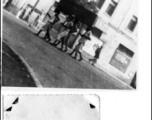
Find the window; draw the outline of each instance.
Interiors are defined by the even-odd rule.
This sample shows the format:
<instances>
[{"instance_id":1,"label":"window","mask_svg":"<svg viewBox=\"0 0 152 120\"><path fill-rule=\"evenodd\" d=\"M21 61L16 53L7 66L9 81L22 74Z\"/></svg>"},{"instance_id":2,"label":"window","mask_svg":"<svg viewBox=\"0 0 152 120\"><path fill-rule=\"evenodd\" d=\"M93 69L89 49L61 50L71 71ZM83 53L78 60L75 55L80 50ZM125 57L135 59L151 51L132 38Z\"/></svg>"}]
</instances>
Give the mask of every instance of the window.
<instances>
[{"instance_id":1,"label":"window","mask_svg":"<svg viewBox=\"0 0 152 120\"><path fill-rule=\"evenodd\" d=\"M124 46L120 44L115 53L114 56L113 56L111 61L110 64L119 70L124 73L126 72L128 67L130 64L131 60L134 55L134 53L130 50Z\"/></svg>"},{"instance_id":2,"label":"window","mask_svg":"<svg viewBox=\"0 0 152 120\"><path fill-rule=\"evenodd\" d=\"M119 52L120 51L127 56L131 58L133 57L134 53L130 50L124 46L120 44L118 48Z\"/></svg>"},{"instance_id":3,"label":"window","mask_svg":"<svg viewBox=\"0 0 152 120\"><path fill-rule=\"evenodd\" d=\"M112 0L107 9L106 12L109 16L112 16L117 6L117 3L116 2Z\"/></svg>"},{"instance_id":4,"label":"window","mask_svg":"<svg viewBox=\"0 0 152 120\"><path fill-rule=\"evenodd\" d=\"M103 32L99 29L95 27L94 28L93 26L92 31L93 36L94 36L100 39L101 36Z\"/></svg>"},{"instance_id":5,"label":"window","mask_svg":"<svg viewBox=\"0 0 152 120\"><path fill-rule=\"evenodd\" d=\"M97 0L97 6L100 10L103 5L105 1L106 0Z\"/></svg>"},{"instance_id":6,"label":"window","mask_svg":"<svg viewBox=\"0 0 152 120\"><path fill-rule=\"evenodd\" d=\"M133 32L137 24L138 20L138 18L134 16L133 16L128 26L128 29Z\"/></svg>"}]
</instances>

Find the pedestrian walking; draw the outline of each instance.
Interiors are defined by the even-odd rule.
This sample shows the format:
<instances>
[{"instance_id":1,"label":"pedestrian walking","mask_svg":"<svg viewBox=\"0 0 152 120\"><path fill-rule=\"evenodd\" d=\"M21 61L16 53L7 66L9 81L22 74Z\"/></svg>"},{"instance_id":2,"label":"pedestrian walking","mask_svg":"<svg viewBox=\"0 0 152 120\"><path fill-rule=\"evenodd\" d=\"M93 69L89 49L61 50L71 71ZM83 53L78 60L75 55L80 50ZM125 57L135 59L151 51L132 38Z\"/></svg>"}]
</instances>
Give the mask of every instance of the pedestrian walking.
<instances>
[{"instance_id":1,"label":"pedestrian walking","mask_svg":"<svg viewBox=\"0 0 152 120\"><path fill-rule=\"evenodd\" d=\"M46 15L43 9L40 11L42 12L36 26L35 25L35 29L39 30L42 26L41 25L43 22L44 16Z\"/></svg>"},{"instance_id":2,"label":"pedestrian walking","mask_svg":"<svg viewBox=\"0 0 152 120\"><path fill-rule=\"evenodd\" d=\"M48 31L47 30L50 26L52 24L52 20L51 19L38 31L35 35L39 36L40 33L44 31Z\"/></svg>"},{"instance_id":3,"label":"pedestrian walking","mask_svg":"<svg viewBox=\"0 0 152 120\"><path fill-rule=\"evenodd\" d=\"M58 31L58 34L63 31L65 30L65 25L70 21L70 17L68 16L67 15L65 19L62 23L61 21L61 25Z\"/></svg>"},{"instance_id":4,"label":"pedestrian walking","mask_svg":"<svg viewBox=\"0 0 152 120\"><path fill-rule=\"evenodd\" d=\"M57 38L53 44L55 46L59 45L61 42L61 46L60 50L63 50L64 45L64 41L70 30L71 25L72 23L71 19L67 18L66 22L62 23L61 24L63 28L63 32L62 30L57 36Z\"/></svg>"},{"instance_id":5,"label":"pedestrian walking","mask_svg":"<svg viewBox=\"0 0 152 120\"><path fill-rule=\"evenodd\" d=\"M65 50L63 51L67 52L69 40L71 35L74 33L78 32L77 31L78 20L77 19L73 19L71 26L69 28L69 32L67 36L64 41L65 46Z\"/></svg>"},{"instance_id":6,"label":"pedestrian walking","mask_svg":"<svg viewBox=\"0 0 152 120\"><path fill-rule=\"evenodd\" d=\"M69 31L70 30L66 29L64 31L58 34L57 38L53 44L55 46L59 45L61 42L61 46L60 50L62 50L64 45L64 40L67 35L68 35Z\"/></svg>"},{"instance_id":7,"label":"pedestrian walking","mask_svg":"<svg viewBox=\"0 0 152 120\"><path fill-rule=\"evenodd\" d=\"M36 15L38 16L33 20L35 21L32 21L29 25L30 27L34 26L32 27L36 27L40 18L40 15Z\"/></svg>"},{"instance_id":8,"label":"pedestrian walking","mask_svg":"<svg viewBox=\"0 0 152 120\"><path fill-rule=\"evenodd\" d=\"M95 52L95 55L93 59L89 59L90 64L92 61L92 65L94 65L97 61L99 59L100 53L103 47L103 46L99 47L98 47Z\"/></svg>"},{"instance_id":9,"label":"pedestrian walking","mask_svg":"<svg viewBox=\"0 0 152 120\"><path fill-rule=\"evenodd\" d=\"M59 13L60 15L60 10L56 10L55 12L56 12L54 16L52 17L52 21L53 20L51 25L47 28L46 33L44 37L45 40L47 40L47 38L49 43L51 40L50 36L50 32L55 24L58 22L60 22Z\"/></svg>"},{"instance_id":10,"label":"pedestrian walking","mask_svg":"<svg viewBox=\"0 0 152 120\"><path fill-rule=\"evenodd\" d=\"M87 30L84 34L80 34L81 36L80 40L79 41L79 42L74 49L70 54L71 56L75 53L74 59L78 59L77 58L78 53L80 57L79 61L82 61L83 60L82 53L81 54L82 49L85 44L85 43L87 40L91 40L90 35L91 35L91 31L92 30L88 29Z\"/></svg>"},{"instance_id":11,"label":"pedestrian walking","mask_svg":"<svg viewBox=\"0 0 152 120\"><path fill-rule=\"evenodd\" d=\"M21 14L19 16L20 19L23 19L25 15L26 11L28 8L28 6L24 7L26 8L21 8L20 12L21 10Z\"/></svg>"},{"instance_id":12,"label":"pedestrian walking","mask_svg":"<svg viewBox=\"0 0 152 120\"><path fill-rule=\"evenodd\" d=\"M50 34L51 33L49 33L51 28L52 28L55 23L59 21L59 19L58 14L60 13L56 13L54 16L50 16L47 12L48 17L49 15L50 20L40 29L36 35L38 36L41 32L45 31L46 33L44 37L44 39L49 39L49 41L51 41Z\"/></svg>"},{"instance_id":13,"label":"pedestrian walking","mask_svg":"<svg viewBox=\"0 0 152 120\"><path fill-rule=\"evenodd\" d=\"M82 43L84 43L88 40L92 40L91 39L90 37L92 33L90 29L91 28L87 28L86 32L83 34L80 33L81 38L80 38L79 42Z\"/></svg>"},{"instance_id":14,"label":"pedestrian walking","mask_svg":"<svg viewBox=\"0 0 152 120\"><path fill-rule=\"evenodd\" d=\"M77 58L78 53L80 57L79 61L82 61L83 59L81 52L82 48L84 45L84 43L81 43L79 42L74 49L70 54L71 56L75 53L74 59L78 59Z\"/></svg>"}]
</instances>

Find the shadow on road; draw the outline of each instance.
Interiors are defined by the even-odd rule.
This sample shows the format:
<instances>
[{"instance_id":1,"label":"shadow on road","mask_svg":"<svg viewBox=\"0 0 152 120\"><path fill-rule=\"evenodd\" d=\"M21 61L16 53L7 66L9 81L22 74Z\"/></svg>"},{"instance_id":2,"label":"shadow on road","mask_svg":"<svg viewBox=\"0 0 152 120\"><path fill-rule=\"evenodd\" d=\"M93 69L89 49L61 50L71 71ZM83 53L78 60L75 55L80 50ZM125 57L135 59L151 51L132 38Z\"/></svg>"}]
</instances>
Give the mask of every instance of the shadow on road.
<instances>
[{"instance_id":1,"label":"shadow on road","mask_svg":"<svg viewBox=\"0 0 152 120\"><path fill-rule=\"evenodd\" d=\"M33 79L28 70L24 64L18 56L11 50L7 44L3 43L1 44L3 45L2 49L3 53L2 51L2 86L13 87L36 87L36 85Z\"/></svg>"}]
</instances>

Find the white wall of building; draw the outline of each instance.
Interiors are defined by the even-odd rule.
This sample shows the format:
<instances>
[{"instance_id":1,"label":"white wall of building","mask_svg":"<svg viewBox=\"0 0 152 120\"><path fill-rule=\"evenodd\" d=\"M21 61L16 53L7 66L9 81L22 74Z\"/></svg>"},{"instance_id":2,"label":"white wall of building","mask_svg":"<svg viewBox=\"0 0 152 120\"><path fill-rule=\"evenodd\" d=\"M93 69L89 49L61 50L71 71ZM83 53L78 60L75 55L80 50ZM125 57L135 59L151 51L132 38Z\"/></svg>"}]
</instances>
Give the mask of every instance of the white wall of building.
<instances>
[{"instance_id":1,"label":"white wall of building","mask_svg":"<svg viewBox=\"0 0 152 120\"><path fill-rule=\"evenodd\" d=\"M130 84L134 76L134 75L137 71L137 46L138 24L136 27L133 33L127 29L127 27L133 15L135 15L138 19L138 0L120 0L118 5L115 11L111 17L106 14L106 10L108 7L111 0L106 0L103 6L99 12L98 14L102 24L102 22L108 25L108 27L107 34L102 35L101 39L106 42L105 43L104 46L100 54L100 58L97 62L97 66L98 66L108 72L127 83ZM131 61L125 73L124 73L113 66L110 63L117 49L120 44L122 44L123 45L134 53L133 58L132 56ZM95 26L99 26L99 25L98 20L97 22L95 25ZM98 27L98 28L102 30L100 27Z\"/></svg>"},{"instance_id":2,"label":"white wall of building","mask_svg":"<svg viewBox=\"0 0 152 120\"><path fill-rule=\"evenodd\" d=\"M35 4L37 0L13 0L13 2L12 2L15 6L19 8L23 6L22 5L26 3L31 3L29 4L34 5Z\"/></svg>"},{"instance_id":3,"label":"white wall of building","mask_svg":"<svg viewBox=\"0 0 152 120\"><path fill-rule=\"evenodd\" d=\"M26 0L13 0L12 4L13 3L15 5L19 8L20 8L27 2L29 1Z\"/></svg>"},{"instance_id":4,"label":"white wall of building","mask_svg":"<svg viewBox=\"0 0 152 120\"><path fill-rule=\"evenodd\" d=\"M112 17L110 24L116 28L119 29L120 26L124 20L126 15L129 11L130 8L134 1L135 0L120 0L116 9Z\"/></svg>"},{"instance_id":5,"label":"white wall of building","mask_svg":"<svg viewBox=\"0 0 152 120\"><path fill-rule=\"evenodd\" d=\"M46 14L47 13L49 9L54 3L56 1L60 1L58 0L40 0L37 5L36 8L41 11L43 10ZM16 7L20 8L24 5L26 4L30 4L30 5L34 6L37 1L38 0L13 0L13 2L12 2Z\"/></svg>"},{"instance_id":6,"label":"white wall of building","mask_svg":"<svg viewBox=\"0 0 152 120\"><path fill-rule=\"evenodd\" d=\"M136 16L138 19L138 0L134 0L134 1L128 12L128 13L124 19L125 19L121 25L120 28L120 30L128 36L132 38L132 40L133 40L137 43L138 43L137 38L138 40L138 22L137 25L134 31L133 32L127 29L127 27L129 23L133 16Z\"/></svg>"},{"instance_id":7,"label":"white wall of building","mask_svg":"<svg viewBox=\"0 0 152 120\"><path fill-rule=\"evenodd\" d=\"M97 62L97 66L98 66L103 69L117 77L127 83L130 84L132 80L133 76L129 76L132 72L134 75L137 69L137 53L136 55L137 51L137 45L132 43L133 42L127 39L129 38L127 38L119 33L118 33L114 30L111 28L109 28L108 32L104 39L105 41L106 39L105 44L100 54L100 57ZM126 72L124 73L119 70L110 64L110 63L115 52L120 44L124 45L126 47L131 50L131 51L135 53L134 54L133 59L132 57L131 62L128 67Z\"/></svg>"},{"instance_id":8,"label":"white wall of building","mask_svg":"<svg viewBox=\"0 0 152 120\"><path fill-rule=\"evenodd\" d=\"M46 14L50 8L55 2L55 0L40 0L40 1L36 7L38 9L42 11L43 10Z\"/></svg>"}]
</instances>

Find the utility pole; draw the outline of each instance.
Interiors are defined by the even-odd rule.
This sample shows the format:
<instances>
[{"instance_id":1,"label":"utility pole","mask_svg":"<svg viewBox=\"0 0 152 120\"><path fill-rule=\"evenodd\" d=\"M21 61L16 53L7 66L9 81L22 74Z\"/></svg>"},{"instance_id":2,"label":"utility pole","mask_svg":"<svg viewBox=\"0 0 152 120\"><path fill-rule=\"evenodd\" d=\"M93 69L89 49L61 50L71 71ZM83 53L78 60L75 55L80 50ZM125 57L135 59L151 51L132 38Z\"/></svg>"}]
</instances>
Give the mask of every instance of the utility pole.
<instances>
[{"instance_id":1,"label":"utility pole","mask_svg":"<svg viewBox=\"0 0 152 120\"><path fill-rule=\"evenodd\" d=\"M28 22L30 16L35 9L40 0L37 0L35 4L31 10L30 10L28 14L25 18L24 20Z\"/></svg>"}]
</instances>

